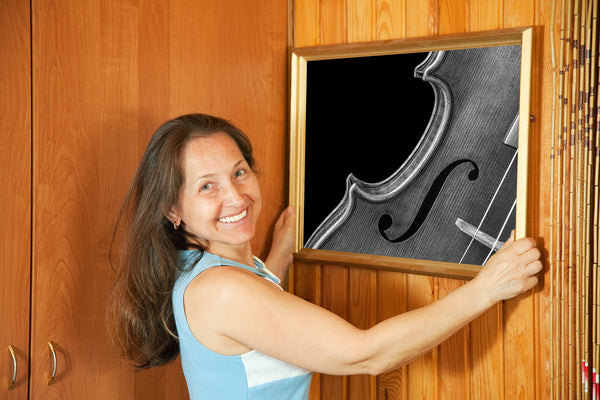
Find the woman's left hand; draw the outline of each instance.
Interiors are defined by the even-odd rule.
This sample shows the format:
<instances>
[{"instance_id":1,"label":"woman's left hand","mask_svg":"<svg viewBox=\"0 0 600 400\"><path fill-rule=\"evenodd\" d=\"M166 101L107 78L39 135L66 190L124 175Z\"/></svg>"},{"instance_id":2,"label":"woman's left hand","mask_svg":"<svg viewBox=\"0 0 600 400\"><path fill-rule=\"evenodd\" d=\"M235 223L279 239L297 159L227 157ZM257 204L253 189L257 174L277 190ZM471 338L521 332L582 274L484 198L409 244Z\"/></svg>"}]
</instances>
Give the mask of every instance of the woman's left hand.
<instances>
[{"instance_id":1,"label":"woman's left hand","mask_svg":"<svg viewBox=\"0 0 600 400\"><path fill-rule=\"evenodd\" d=\"M293 261L293 252L295 244L295 232L296 212L293 206L288 206L280 215L274 227L272 243L270 253L265 261L267 268L275 274L282 280L285 275L289 267Z\"/></svg>"}]
</instances>

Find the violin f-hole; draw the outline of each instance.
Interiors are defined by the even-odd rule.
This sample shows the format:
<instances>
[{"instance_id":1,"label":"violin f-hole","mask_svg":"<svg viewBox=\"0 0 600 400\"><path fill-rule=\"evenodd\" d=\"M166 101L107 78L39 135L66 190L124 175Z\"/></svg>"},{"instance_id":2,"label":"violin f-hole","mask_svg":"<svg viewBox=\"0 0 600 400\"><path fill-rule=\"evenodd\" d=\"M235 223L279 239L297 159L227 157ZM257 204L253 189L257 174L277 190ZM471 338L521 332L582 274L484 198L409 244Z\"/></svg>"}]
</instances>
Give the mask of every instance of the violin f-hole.
<instances>
[{"instance_id":1,"label":"violin f-hole","mask_svg":"<svg viewBox=\"0 0 600 400\"><path fill-rule=\"evenodd\" d=\"M390 239L385 232L393 225L393 217L389 214L384 214L379 218L378 225L378 229L382 237L387 241L391 243L400 243L406 241L417 232L424 222L432 208L445 182L455 168L465 163L470 163L473 167L468 174L468 180L473 181L479 177L479 168L474 161L466 159L460 159L446 166L435 179L427 193L424 200L419 209L415 218L409 228L401 235L395 239Z\"/></svg>"}]
</instances>

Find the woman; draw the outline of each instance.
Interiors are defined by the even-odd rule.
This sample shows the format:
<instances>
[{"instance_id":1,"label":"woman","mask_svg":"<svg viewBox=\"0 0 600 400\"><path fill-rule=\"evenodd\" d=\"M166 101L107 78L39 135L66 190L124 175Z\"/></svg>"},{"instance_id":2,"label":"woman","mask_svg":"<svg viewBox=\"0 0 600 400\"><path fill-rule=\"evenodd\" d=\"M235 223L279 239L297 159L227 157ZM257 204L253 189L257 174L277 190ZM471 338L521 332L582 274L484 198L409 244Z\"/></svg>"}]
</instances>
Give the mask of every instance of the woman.
<instances>
[{"instance_id":1,"label":"woman","mask_svg":"<svg viewBox=\"0 0 600 400\"><path fill-rule=\"evenodd\" d=\"M116 334L124 353L142 369L170 362L180 352L191 399L306 399L312 371L330 374L378 374L398 367L425 353L500 300L511 298L534 287L537 282L536 274L541 270L540 253L531 238L508 240L474 279L435 303L388 319L367 330L358 329L334 314L283 291L277 284L291 262L295 213L289 207L277 221L272 249L266 261L270 271L253 254L250 244L261 207L261 195L255 175L252 148L246 136L227 121L202 114L180 116L167 122L156 131L141 162L120 216L120 226L128 228L113 302L117 317Z\"/></svg>"}]
</instances>

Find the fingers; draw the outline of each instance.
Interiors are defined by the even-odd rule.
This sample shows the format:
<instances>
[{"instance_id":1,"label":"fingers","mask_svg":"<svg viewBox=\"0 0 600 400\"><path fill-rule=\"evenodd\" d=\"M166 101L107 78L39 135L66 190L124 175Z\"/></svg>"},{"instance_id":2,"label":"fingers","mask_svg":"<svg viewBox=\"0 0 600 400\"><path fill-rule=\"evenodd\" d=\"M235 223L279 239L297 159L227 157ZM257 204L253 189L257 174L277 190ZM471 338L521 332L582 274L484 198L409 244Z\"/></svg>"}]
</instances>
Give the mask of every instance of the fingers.
<instances>
[{"instance_id":1,"label":"fingers","mask_svg":"<svg viewBox=\"0 0 600 400\"><path fill-rule=\"evenodd\" d=\"M295 223L295 210L293 206L288 206L280 215L276 223L276 227L279 228L283 228L283 227L291 224L292 228Z\"/></svg>"},{"instance_id":2,"label":"fingers","mask_svg":"<svg viewBox=\"0 0 600 400\"><path fill-rule=\"evenodd\" d=\"M531 276L523 280L523 289L521 290L521 294L527 292L527 291L532 289L537 285L538 281L538 280L537 276Z\"/></svg>"},{"instance_id":3,"label":"fingers","mask_svg":"<svg viewBox=\"0 0 600 400\"><path fill-rule=\"evenodd\" d=\"M543 265L541 261L539 259L535 259L535 260L527 264L524 268L526 272L527 275L532 276L538 274L543 269Z\"/></svg>"},{"instance_id":4,"label":"fingers","mask_svg":"<svg viewBox=\"0 0 600 400\"><path fill-rule=\"evenodd\" d=\"M516 240L514 238L514 230L510 237L498 252L510 252L514 254L519 255L524 254L532 249L536 249L536 243L534 239L527 237Z\"/></svg>"},{"instance_id":5,"label":"fingers","mask_svg":"<svg viewBox=\"0 0 600 400\"><path fill-rule=\"evenodd\" d=\"M280 215L275 225L273 235L273 247L277 250L275 251L289 252L293 250L295 242L295 227L296 213L294 207L288 206Z\"/></svg>"}]
</instances>

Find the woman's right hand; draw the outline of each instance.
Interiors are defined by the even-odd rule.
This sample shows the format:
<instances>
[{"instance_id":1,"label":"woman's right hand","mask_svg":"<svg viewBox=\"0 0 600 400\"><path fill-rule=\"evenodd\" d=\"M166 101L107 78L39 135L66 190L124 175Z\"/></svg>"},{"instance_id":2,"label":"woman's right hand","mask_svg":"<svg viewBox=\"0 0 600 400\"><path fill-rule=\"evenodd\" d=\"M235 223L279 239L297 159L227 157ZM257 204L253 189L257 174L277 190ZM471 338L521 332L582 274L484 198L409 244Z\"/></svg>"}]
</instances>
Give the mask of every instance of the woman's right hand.
<instances>
[{"instance_id":1,"label":"woman's right hand","mask_svg":"<svg viewBox=\"0 0 600 400\"><path fill-rule=\"evenodd\" d=\"M531 238L522 238L514 241L514 231L510 237L502 247L490 258L486 264L478 274L472 281L473 285L477 285L489 296L490 306L499 301L512 298L533 288L538 282L537 274L542 270L543 266L539 259L541 254L536 246L536 242Z\"/></svg>"}]
</instances>

